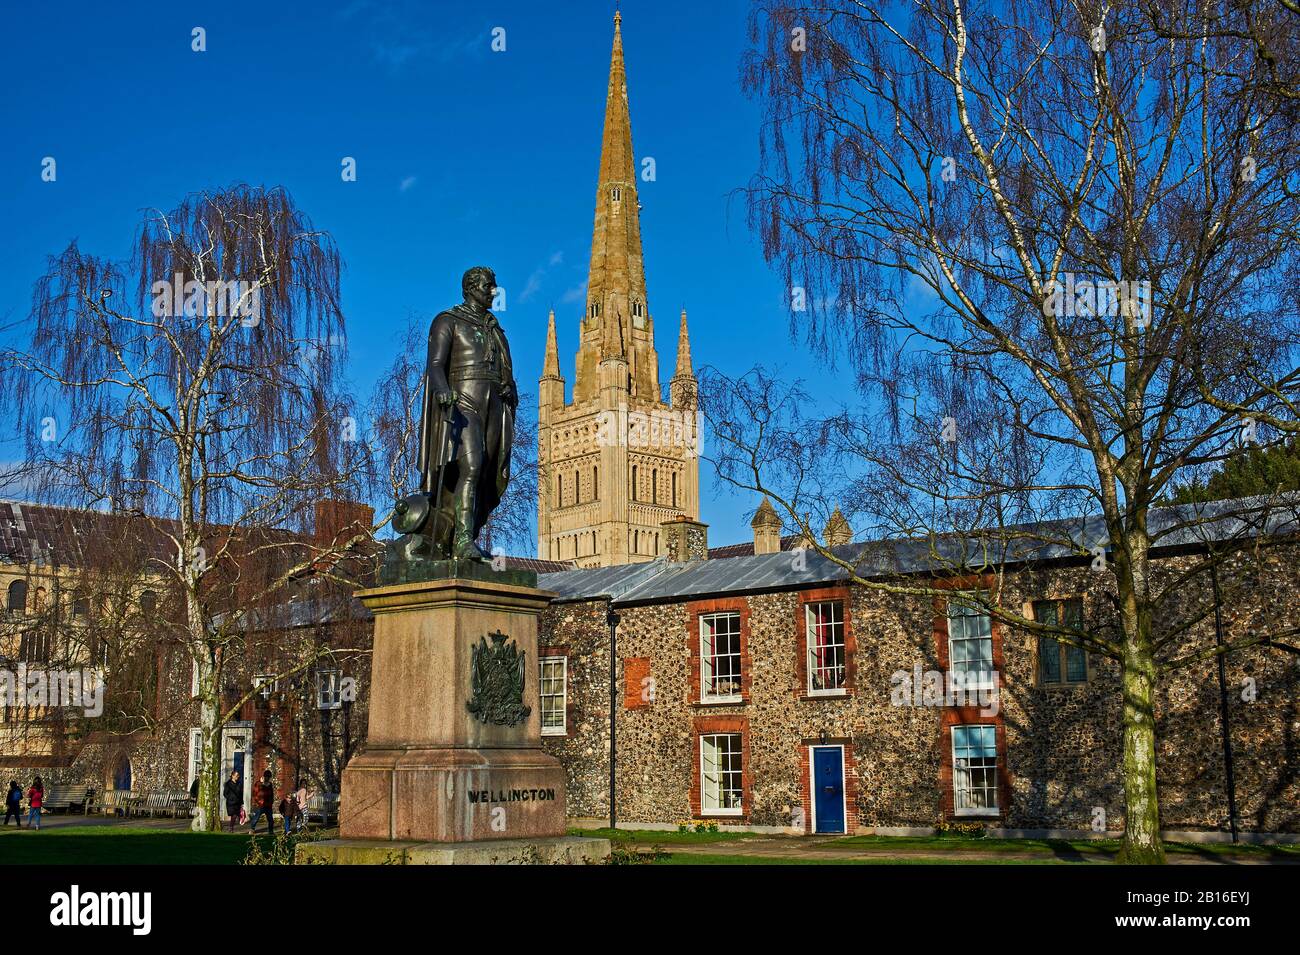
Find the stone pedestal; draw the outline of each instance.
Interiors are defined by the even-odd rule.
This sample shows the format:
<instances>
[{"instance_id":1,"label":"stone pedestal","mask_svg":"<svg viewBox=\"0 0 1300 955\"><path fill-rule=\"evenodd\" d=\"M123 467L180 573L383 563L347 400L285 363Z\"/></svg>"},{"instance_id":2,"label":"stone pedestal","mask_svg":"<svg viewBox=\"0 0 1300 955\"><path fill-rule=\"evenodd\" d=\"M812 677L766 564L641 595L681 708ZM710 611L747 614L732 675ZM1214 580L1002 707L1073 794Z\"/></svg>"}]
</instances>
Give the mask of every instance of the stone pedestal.
<instances>
[{"instance_id":1,"label":"stone pedestal","mask_svg":"<svg viewBox=\"0 0 1300 955\"><path fill-rule=\"evenodd\" d=\"M340 840L299 845L303 861L518 861L569 858L585 861L608 854L608 846L577 845L591 840L565 839L565 774L559 762L541 749L537 619L552 594L516 583L460 577L383 586L356 593L375 617L368 734L365 748L344 768L340 801ZM480 852L474 846L481 840L508 840L510 845ZM563 852L550 842L564 841Z\"/></svg>"}]
</instances>

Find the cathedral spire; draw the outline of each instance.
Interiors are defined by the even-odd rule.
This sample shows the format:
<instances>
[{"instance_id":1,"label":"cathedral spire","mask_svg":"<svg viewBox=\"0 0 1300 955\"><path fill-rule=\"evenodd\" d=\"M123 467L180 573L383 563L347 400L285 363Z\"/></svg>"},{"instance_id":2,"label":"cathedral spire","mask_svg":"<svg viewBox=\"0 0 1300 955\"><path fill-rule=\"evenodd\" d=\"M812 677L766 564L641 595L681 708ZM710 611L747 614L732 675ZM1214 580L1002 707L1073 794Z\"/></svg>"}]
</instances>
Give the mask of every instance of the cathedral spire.
<instances>
[{"instance_id":1,"label":"cathedral spire","mask_svg":"<svg viewBox=\"0 0 1300 955\"><path fill-rule=\"evenodd\" d=\"M571 401L559 366L555 315L548 316L545 358L539 388L537 471L549 476L539 481L537 529L539 558L574 561L581 567L609 566L664 557L669 537L685 522L699 528L698 383L693 372L685 312L681 320L676 369L665 396L660 386L653 316L649 306L640 229L639 183L654 181L652 159L634 156L620 14L615 15L597 170L590 263L580 322ZM606 423L630 428L636 414L663 423L664 437L648 451L629 440L610 440ZM594 103L589 131L583 135L595 152L596 139Z\"/></svg>"},{"instance_id":2,"label":"cathedral spire","mask_svg":"<svg viewBox=\"0 0 1300 955\"><path fill-rule=\"evenodd\" d=\"M631 142L631 127L626 84L626 75L620 25L622 15L616 12L603 135L599 184L606 185L634 182L634 160Z\"/></svg>"},{"instance_id":3,"label":"cathedral spire","mask_svg":"<svg viewBox=\"0 0 1300 955\"><path fill-rule=\"evenodd\" d=\"M604 358L621 353L631 364L633 395L658 396L658 359L654 349L653 323L648 304L639 219L640 210L621 28L621 13L615 19L602 134L585 311L574 389L574 401L582 402L594 397L599 386L595 366Z\"/></svg>"}]
</instances>

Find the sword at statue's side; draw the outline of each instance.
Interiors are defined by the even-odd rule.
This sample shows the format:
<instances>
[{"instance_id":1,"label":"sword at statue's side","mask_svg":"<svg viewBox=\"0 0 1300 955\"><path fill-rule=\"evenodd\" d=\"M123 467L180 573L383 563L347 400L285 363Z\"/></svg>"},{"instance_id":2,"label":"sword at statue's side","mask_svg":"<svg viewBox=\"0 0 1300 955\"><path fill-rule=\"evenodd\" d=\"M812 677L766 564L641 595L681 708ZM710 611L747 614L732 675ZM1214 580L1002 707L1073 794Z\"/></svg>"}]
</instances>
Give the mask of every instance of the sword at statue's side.
<instances>
[{"instance_id":1,"label":"sword at statue's side","mask_svg":"<svg viewBox=\"0 0 1300 955\"><path fill-rule=\"evenodd\" d=\"M427 426L420 429L419 467L425 493L430 494L439 488L439 496L430 502L433 508L439 506L446 468L450 455L447 448L451 418L451 405L440 405L436 399L426 373L423 379L422 421L430 423L433 427L432 441ZM433 461L437 462L437 481L430 481Z\"/></svg>"}]
</instances>

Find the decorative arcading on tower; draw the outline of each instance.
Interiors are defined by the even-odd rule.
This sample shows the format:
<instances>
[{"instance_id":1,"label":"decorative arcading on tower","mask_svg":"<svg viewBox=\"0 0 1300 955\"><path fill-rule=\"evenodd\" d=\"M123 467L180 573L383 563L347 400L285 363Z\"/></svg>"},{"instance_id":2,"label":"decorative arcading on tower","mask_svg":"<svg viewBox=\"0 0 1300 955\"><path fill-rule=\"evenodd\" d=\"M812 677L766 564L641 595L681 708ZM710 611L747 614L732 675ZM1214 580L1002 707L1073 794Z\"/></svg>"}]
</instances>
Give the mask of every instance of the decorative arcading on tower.
<instances>
[{"instance_id":1,"label":"decorative arcading on tower","mask_svg":"<svg viewBox=\"0 0 1300 955\"><path fill-rule=\"evenodd\" d=\"M653 558L665 554L664 521L699 518L697 413L698 386L693 371L684 310L679 335L676 366L666 404L661 390L653 318L649 307L640 230L640 212L620 16L616 13L598 172L586 303L581 320L571 401L565 401L566 381L561 375L554 313L549 316L545 359L539 385L539 456L538 557L575 561L582 566L603 566Z\"/></svg>"}]
</instances>

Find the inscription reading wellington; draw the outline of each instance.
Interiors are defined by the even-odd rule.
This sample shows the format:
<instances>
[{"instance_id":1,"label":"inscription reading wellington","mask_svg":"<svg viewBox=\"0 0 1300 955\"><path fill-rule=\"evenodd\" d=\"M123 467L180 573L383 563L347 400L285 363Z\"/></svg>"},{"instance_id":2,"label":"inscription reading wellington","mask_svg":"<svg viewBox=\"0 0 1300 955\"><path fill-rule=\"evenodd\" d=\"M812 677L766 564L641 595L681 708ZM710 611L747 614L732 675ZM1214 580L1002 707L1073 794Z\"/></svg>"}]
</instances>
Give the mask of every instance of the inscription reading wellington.
<instances>
[{"instance_id":1,"label":"inscription reading wellington","mask_svg":"<svg viewBox=\"0 0 1300 955\"><path fill-rule=\"evenodd\" d=\"M470 670L472 698L466 704L470 713L482 723L512 726L526 719L532 708L523 703L526 652L519 651L516 642L499 630L488 635L492 642L490 646L486 637L481 637L479 643L472 648Z\"/></svg>"}]
</instances>

